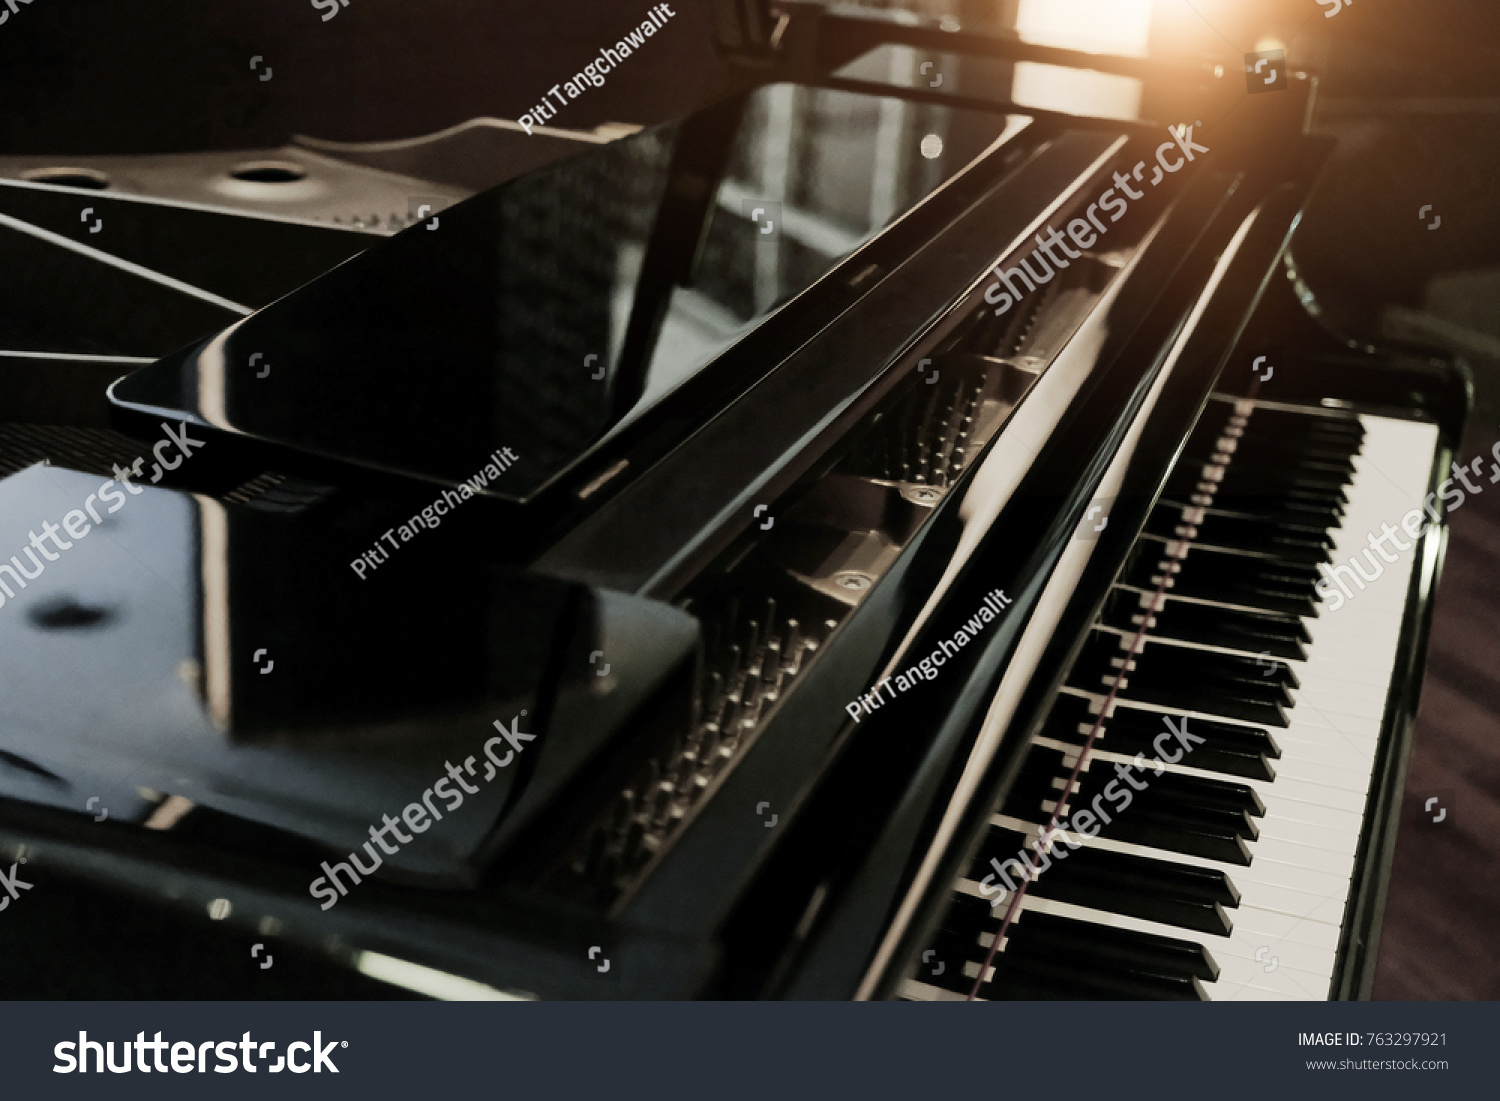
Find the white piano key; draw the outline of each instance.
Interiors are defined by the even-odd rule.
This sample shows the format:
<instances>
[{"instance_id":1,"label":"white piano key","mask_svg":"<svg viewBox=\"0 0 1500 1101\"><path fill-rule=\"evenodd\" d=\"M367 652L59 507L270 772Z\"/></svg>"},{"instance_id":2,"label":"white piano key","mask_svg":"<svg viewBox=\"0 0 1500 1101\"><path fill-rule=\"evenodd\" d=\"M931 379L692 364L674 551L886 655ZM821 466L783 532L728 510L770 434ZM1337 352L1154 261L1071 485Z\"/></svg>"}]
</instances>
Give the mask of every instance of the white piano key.
<instances>
[{"instance_id":1,"label":"white piano key","mask_svg":"<svg viewBox=\"0 0 1500 1101\"><path fill-rule=\"evenodd\" d=\"M1264 939L1235 931L1227 937L1184 930L1178 927L1140 918L1028 895L1016 920L1016 928L1024 927L1026 912L1042 913L1121 930L1187 941L1203 945L1213 960L1222 968L1229 959L1255 960L1256 952L1262 947L1274 948L1281 961L1280 966L1297 969L1311 976L1332 975L1334 953L1329 949L1284 940L1272 945L1264 945ZM987 929L978 933L978 944L987 951L997 931Z\"/></svg>"},{"instance_id":2,"label":"white piano key","mask_svg":"<svg viewBox=\"0 0 1500 1101\"><path fill-rule=\"evenodd\" d=\"M1253 986L1242 984L1226 988L1221 974L1221 982L1214 984L1204 984L1204 988L1209 1000L1220 1001L1280 1001L1295 1000L1310 1001L1325 1000L1324 998L1300 994L1292 994L1285 991L1277 991L1263 990Z\"/></svg>"},{"instance_id":3,"label":"white piano key","mask_svg":"<svg viewBox=\"0 0 1500 1101\"><path fill-rule=\"evenodd\" d=\"M1366 802L1366 793L1346 790L1340 788L1298 778L1293 770L1280 768L1274 781L1266 781L1242 778L1238 781L1254 788L1264 801L1274 785L1281 798L1362 813Z\"/></svg>"},{"instance_id":4,"label":"white piano key","mask_svg":"<svg viewBox=\"0 0 1500 1101\"><path fill-rule=\"evenodd\" d=\"M1259 782L1273 787L1277 781L1283 778L1300 780L1363 795L1368 792L1370 769L1367 763L1364 768L1335 766L1284 754L1277 769L1277 780Z\"/></svg>"},{"instance_id":5,"label":"white piano key","mask_svg":"<svg viewBox=\"0 0 1500 1101\"><path fill-rule=\"evenodd\" d=\"M1286 887L1310 895L1320 897L1347 890L1347 878L1308 867L1274 861L1254 862L1249 865L1233 864L1102 837L1086 839L1083 844L1107 851L1224 872L1243 893L1246 883L1259 882ZM1029 838L1036 837L1037 826L998 814L991 821L1003 828L1023 832ZM973 893L978 897L983 897L976 887Z\"/></svg>"},{"instance_id":6,"label":"white piano key","mask_svg":"<svg viewBox=\"0 0 1500 1101\"><path fill-rule=\"evenodd\" d=\"M1290 968L1277 965L1273 971L1267 972L1264 967L1271 964L1277 953L1269 952L1263 962L1229 957L1220 962L1221 972L1216 982L1202 984L1209 1000L1301 1000L1305 1001L1328 1000L1332 979L1308 975Z\"/></svg>"},{"instance_id":7,"label":"white piano key","mask_svg":"<svg viewBox=\"0 0 1500 1101\"><path fill-rule=\"evenodd\" d=\"M1346 879L1353 875L1354 852L1339 853L1271 838L1262 838L1249 843L1253 864L1269 861L1298 868L1316 871Z\"/></svg>"},{"instance_id":8,"label":"white piano key","mask_svg":"<svg viewBox=\"0 0 1500 1101\"><path fill-rule=\"evenodd\" d=\"M1357 829L1330 830L1311 827L1307 823L1277 814L1254 819L1259 835L1258 840L1280 840L1298 844L1304 844L1334 852L1353 849L1357 844L1359 833Z\"/></svg>"},{"instance_id":9,"label":"white piano key","mask_svg":"<svg viewBox=\"0 0 1500 1101\"><path fill-rule=\"evenodd\" d=\"M1336 945L1327 947L1291 937L1275 938L1244 925L1236 924L1228 938L1209 937L1204 941L1216 960L1238 959L1256 961L1257 953L1266 954L1261 950L1267 950L1279 958L1279 967L1291 968L1311 976L1331 978L1336 962Z\"/></svg>"},{"instance_id":10,"label":"white piano key","mask_svg":"<svg viewBox=\"0 0 1500 1101\"><path fill-rule=\"evenodd\" d=\"M1363 820L1362 813L1355 811L1344 811L1315 804L1276 799L1267 810L1267 814L1256 822L1285 821L1307 832L1340 835L1357 839Z\"/></svg>"},{"instance_id":11,"label":"white piano key","mask_svg":"<svg viewBox=\"0 0 1500 1101\"><path fill-rule=\"evenodd\" d=\"M1325 924L1337 930L1343 922L1347 884L1337 884L1330 893L1320 895L1280 884L1246 879L1235 884L1242 892L1240 905L1264 911L1278 913L1302 922ZM1228 912L1232 922L1237 909ZM1274 872L1277 866L1267 865Z\"/></svg>"},{"instance_id":12,"label":"white piano key","mask_svg":"<svg viewBox=\"0 0 1500 1101\"><path fill-rule=\"evenodd\" d=\"M1233 930L1257 937L1257 943L1273 943L1284 940L1315 946L1330 951L1336 951L1341 934L1339 924L1305 919L1297 915L1245 904L1243 902L1230 913Z\"/></svg>"},{"instance_id":13,"label":"white piano key","mask_svg":"<svg viewBox=\"0 0 1500 1101\"><path fill-rule=\"evenodd\" d=\"M1275 738L1282 755L1273 762L1279 774L1283 762L1302 762L1340 767L1359 767L1368 769L1376 757L1376 743L1370 740L1360 740L1339 736L1337 732L1319 731L1315 737L1305 728L1298 728L1295 733L1288 731Z\"/></svg>"},{"instance_id":14,"label":"white piano key","mask_svg":"<svg viewBox=\"0 0 1500 1101\"><path fill-rule=\"evenodd\" d=\"M1166 770L1247 785L1265 804L1248 867L1102 838L1086 839L1085 845L1168 864L1221 871L1241 894L1239 905L1225 910L1233 928L1227 938L1027 895L1021 911L1049 912L1104 925L1172 937L1204 946L1222 969L1218 981L1202 985L1213 1000L1291 999L1316 1000L1328 998L1386 705L1416 549L1401 554L1335 612L1324 601L1317 617L1304 621L1311 639L1306 660L1287 663L1299 680L1286 727L1266 726L1281 750L1274 781L1250 780L1192 766L1191 753ZM1361 416L1366 433L1342 523L1332 531L1335 565L1361 554L1384 522L1395 528L1408 510L1421 507L1438 439L1435 426ZM997 814L993 823L1034 839L1038 824ZM1134 756L1106 751L1101 740L1092 754L1097 766L1134 762ZM1254 726L1211 711L1187 711L1189 726L1195 717ZM958 890L985 899L978 883L961 879ZM1178 710L1131 701L1138 708L1176 716ZM992 925L1002 919L1006 906L990 909ZM1101 703L1104 693L1070 693ZM1148 770L1137 777L1149 784L1154 774ZM979 938L987 944L993 928Z\"/></svg>"},{"instance_id":15,"label":"white piano key","mask_svg":"<svg viewBox=\"0 0 1500 1101\"><path fill-rule=\"evenodd\" d=\"M967 1001L967 993L960 993L922 982L908 977L901 984L898 997L915 1001ZM986 1001L984 997L976 997L975 1001ZM977 965L973 966L977 975Z\"/></svg>"},{"instance_id":16,"label":"white piano key","mask_svg":"<svg viewBox=\"0 0 1500 1101\"><path fill-rule=\"evenodd\" d=\"M1310 704L1322 711L1379 721L1384 712L1384 695L1360 697L1346 692L1331 690L1315 684L1291 690L1294 700L1294 707Z\"/></svg>"},{"instance_id":17,"label":"white piano key","mask_svg":"<svg viewBox=\"0 0 1500 1101\"><path fill-rule=\"evenodd\" d=\"M1282 796L1357 812L1363 809L1369 782L1351 775L1352 770L1330 769L1311 764L1302 769L1295 765L1288 768L1277 762L1276 779L1269 781L1235 775L1192 765L1192 753L1188 754L1175 764L1141 756L1147 770L1136 769L1134 774L1139 782L1149 784L1155 773L1156 763L1160 763L1163 772L1241 784L1253 788L1264 802L1266 794L1279 784ZM1095 768L1102 764L1112 770L1116 764L1135 765L1135 755L1112 752L1097 741L1088 758ZM1071 768L1080 747L1051 738L1037 737L1033 744L1058 750L1064 754L1064 766Z\"/></svg>"}]
</instances>

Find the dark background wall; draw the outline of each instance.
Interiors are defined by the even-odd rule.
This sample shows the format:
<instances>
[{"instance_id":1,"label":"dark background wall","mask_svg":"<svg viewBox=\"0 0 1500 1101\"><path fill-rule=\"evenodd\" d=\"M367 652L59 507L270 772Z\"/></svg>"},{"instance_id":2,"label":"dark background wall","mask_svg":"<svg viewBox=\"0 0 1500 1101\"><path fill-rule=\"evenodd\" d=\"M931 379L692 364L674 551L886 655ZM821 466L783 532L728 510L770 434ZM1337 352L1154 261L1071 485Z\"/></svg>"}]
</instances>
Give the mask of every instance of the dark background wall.
<instances>
[{"instance_id":1,"label":"dark background wall","mask_svg":"<svg viewBox=\"0 0 1500 1101\"><path fill-rule=\"evenodd\" d=\"M482 114L513 119L644 19L653 0L353 0L327 23L307 0L35 0L0 23L0 152L126 154L275 145L294 133L350 141L398 138L428 133ZM656 122L717 97L731 86L732 72L711 47L707 5L700 0L669 4L676 16L598 88L570 103L553 124L585 129L603 121ZM244 128L225 123L225 106L248 95L265 100ZM256 54L272 67L272 80L261 82L248 65Z\"/></svg>"}]
</instances>

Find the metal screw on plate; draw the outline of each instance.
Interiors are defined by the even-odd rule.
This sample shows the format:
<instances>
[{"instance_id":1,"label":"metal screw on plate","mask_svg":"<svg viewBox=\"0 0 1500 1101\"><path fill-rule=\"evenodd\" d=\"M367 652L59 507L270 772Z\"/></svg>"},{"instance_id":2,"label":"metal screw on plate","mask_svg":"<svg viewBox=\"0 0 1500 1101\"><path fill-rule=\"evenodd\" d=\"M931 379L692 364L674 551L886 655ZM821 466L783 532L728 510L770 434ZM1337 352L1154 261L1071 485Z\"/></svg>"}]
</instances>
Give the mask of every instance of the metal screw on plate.
<instances>
[{"instance_id":1,"label":"metal screw on plate","mask_svg":"<svg viewBox=\"0 0 1500 1101\"><path fill-rule=\"evenodd\" d=\"M847 570L836 573L833 577L834 582L842 588L854 591L861 591L869 588L872 583L872 578L868 575L858 571Z\"/></svg>"},{"instance_id":2,"label":"metal screw on plate","mask_svg":"<svg viewBox=\"0 0 1500 1101\"><path fill-rule=\"evenodd\" d=\"M913 489L911 495L914 500L924 502L937 501L940 497L939 491L930 487L918 487Z\"/></svg>"}]
</instances>

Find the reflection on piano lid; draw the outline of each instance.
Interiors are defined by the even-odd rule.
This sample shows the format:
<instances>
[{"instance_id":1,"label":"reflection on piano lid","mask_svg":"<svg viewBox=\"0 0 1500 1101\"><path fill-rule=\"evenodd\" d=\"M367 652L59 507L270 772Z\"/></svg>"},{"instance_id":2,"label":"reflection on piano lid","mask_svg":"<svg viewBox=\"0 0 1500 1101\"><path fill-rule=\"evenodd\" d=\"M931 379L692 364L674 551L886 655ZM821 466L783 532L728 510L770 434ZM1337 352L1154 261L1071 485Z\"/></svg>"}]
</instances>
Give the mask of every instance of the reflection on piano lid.
<instances>
[{"instance_id":1,"label":"reflection on piano lid","mask_svg":"<svg viewBox=\"0 0 1500 1101\"><path fill-rule=\"evenodd\" d=\"M835 71L833 77L841 87L874 90L882 85L919 92L940 87L945 94L1046 112L1062 112L1133 121L1141 119L1142 80L1131 76L1082 70L1033 62L1017 62L1001 57L987 57L935 51L919 51L910 47L890 45L874 49Z\"/></svg>"},{"instance_id":2,"label":"reflection on piano lid","mask_svg":"<svg viewBox=\"0 0 1500 1101\"><path fill-rule=\"evenodd\" d=\"M654 713L684 721L698 628L689 616L663 604L507 571L465 553L460 532L429 531L405 545L364 584L349 571L347 551L371 536L371 502L339 497L315 507L280 507L263 498L242 503L145 486L64 549L29 582L16 579L7 560L0 581L13 595L0 601L0 649L5 655L4 750L27 767L0 767L0 796L76 811L87 794L100 796L118 822L146 821L165 794L342 851L360 848L373 824L415 802L455 763L478 790L441 828L420 833L386 860L382 873L435 885L473 884L479 861L519 831L654 694ZM100 489L102 476L35 465L0 482L0 547L24 548L40 517L57 521ZM518 729L535 737L515 762L484 782L485 742L523 713ZM598 679L587 655L607 654L612 676Z\"/></svg>"},{"instance_id":3,"label":"reflection on piano lid","mask_svg":"<svg viewBox=\"0 0 1500 1101\"><path fill-rule=\"evenodd\" d=\"M702 113L566 159L465 201L352 259L297 293L115 385L111 396L127 407L178 414L217 429L380 470L451 484L469 478L491 452L510 446L520 461L484 494L523 501L588 454L606 433L641 417L899 218L1024 124L1023 119L853 93L775 85ZM707 413L702 389L673 406L679 423ZM869 178L868 190L852 193L842 183L852 165ZM732 393L756 379L714 383ZM253 357L272 366L268 378L250 366Z\"/></svg>"}]
</instances>

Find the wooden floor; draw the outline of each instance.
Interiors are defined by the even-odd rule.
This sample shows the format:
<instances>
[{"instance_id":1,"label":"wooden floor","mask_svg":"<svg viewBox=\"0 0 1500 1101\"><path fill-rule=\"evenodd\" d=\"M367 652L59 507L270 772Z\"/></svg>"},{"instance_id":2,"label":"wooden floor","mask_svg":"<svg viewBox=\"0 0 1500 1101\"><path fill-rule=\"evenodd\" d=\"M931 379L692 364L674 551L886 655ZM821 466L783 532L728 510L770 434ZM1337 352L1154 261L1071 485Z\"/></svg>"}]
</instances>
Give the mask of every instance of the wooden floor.
<instances>
[{"instance_id":1,"label":"wooden floor","mask_svg":"<svg viewBox=\"0 0 1500 1101\"><path fill-rule=\"evenodd\" d=\"M1377 965L1374 999L1500 999L1500 485L1487 486L1483 495L1469 499L1450 516L1451 538L1439 590ZM1485 445L1483 427L1478 431L1460 457L1471 460ZM1441 801L1424 814L1426 800L1435 796ZM1443 822L1430 820L1446 808Z\"/></svg>"}]
</instances>

